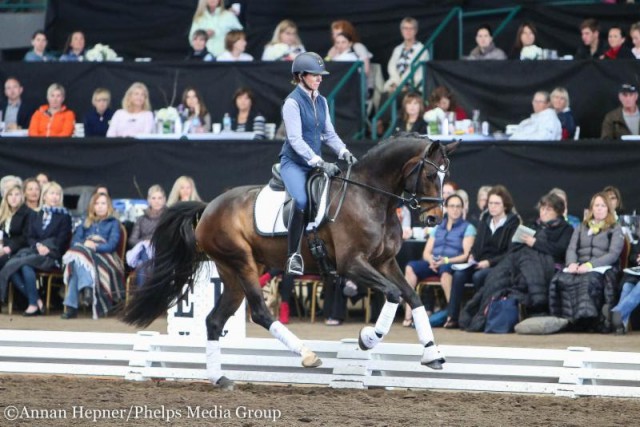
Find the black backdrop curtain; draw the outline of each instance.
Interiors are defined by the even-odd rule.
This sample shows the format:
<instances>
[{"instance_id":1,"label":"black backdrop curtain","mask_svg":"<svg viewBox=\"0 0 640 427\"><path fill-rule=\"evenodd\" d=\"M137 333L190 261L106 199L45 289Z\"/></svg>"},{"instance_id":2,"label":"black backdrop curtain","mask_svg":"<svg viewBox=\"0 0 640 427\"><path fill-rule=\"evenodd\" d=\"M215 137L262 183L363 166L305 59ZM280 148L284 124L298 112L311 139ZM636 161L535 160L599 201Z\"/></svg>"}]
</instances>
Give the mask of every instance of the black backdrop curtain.
<instances>
[{"instance_id":1,"label":"black backdrop curtain","mask_svg":"<svg viewBox=\"0 0 640 427\"><path fill-rule=\"evenodd\" d=\"M488 120L494 129L504 130L506 124L517 124L532 113L531 101L535 92L539 90L551 91L558 86L563 86L568 90L572 109L577 125L581 126L581 137L599 137L602 122L605 114L619 105L617 93L620 86L624 81L637 84L640 73L640 61L632 60L604 61L515 61L431 61L427 63L427 87L429 92L438 85L444 85L450 88L461 105L469 112L473 109L481 109L481 120Z\"/></svg>"},{"instance_id":2,"label":"black backdrop curtain","mask_svg":"<svg viewBox=\"0 0 640 427\"><path fill-rule=\"evenodd\" d=\"M105 184L109 186L115 197L144 197L149 186L157 183L169 190L177 177L185 174L193 177L203 198L210 200L231 186L265 184L270 176L271 164L276 162L282 142L276 141L254 142L228 141L159 141L120 139L50 139L0 138L0 175L14 174L23 177L33 176L40 171L46 171L64 186ZM451 179L468 191L473 208L477 189L482 185L504 184L512 191L518 211L526 219L535 215L535 204L540 197L554 187L561 187L568 193L570 212L582 218L582 209L587 206L592 195L608 184L621 188L626 209L629 213L640 206L640 193L637 188L637 175L640 162L640 143L633 142L593 141L544 143L544 142L465 143L452 156ZM347 144L356 156L360 157L371 147L371 143L352 141ZM141 190L138 194L135 182Z\"/></svg>"},{"instance_id":3,"label":"black backdrop curtain","mask_svg":"<svg viewBox=\"0 0 640 427\"><path fill-rule=\"evenodd\" d=\"M182 62L122 63L44 63L0 62L0 80L4 81L9 76L17 77L25 88L24 97L36 105L46 104L46 89L53 82L61 83L66 89L66 105L76 113L79 123L91 106L91 96L96 87L106 87L112 92L112 105L115 109L120 108L122 97L132 82L141 81L149 87L151 106L156 109L180 103L184 88L188 85L194 86L202 95L214 122L220 122L225 112L230 112L232 108L232 97L237 87L244 86L251 88L255 95L257 111L264 113L268 122L280 123L280 108L285 97L294 88L290 83L290 63L276 62L241 63L186 63ZM336 104L336 129L347 139L359 130L360 90L358 73L354 73L338 96ZM321 91L327 96L353 64L341 62L328 64L328 68L333 74L324 79Z\"/></svg>"}]
</instances>

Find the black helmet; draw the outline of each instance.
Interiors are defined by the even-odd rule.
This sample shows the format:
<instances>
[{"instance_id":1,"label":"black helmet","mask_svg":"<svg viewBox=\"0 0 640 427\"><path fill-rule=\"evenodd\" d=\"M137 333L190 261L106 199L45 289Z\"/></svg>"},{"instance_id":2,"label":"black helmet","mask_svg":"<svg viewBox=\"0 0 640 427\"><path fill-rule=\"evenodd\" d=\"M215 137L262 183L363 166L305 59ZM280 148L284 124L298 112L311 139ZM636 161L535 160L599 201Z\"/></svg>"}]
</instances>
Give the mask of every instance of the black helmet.
<instances>
[{"instance_id":1,"label":"black helmet","mask_svg":"<svg viewBox=\"0 0 640 427\"><path fill-rule=\"evenodd\" d=\"M305 73L324 75L331 74L327 71L326 71L323 59L317 53L311 52L306 52L298 55L294 60L292 66L292 74Z\"/></svg>"}]
</instances>

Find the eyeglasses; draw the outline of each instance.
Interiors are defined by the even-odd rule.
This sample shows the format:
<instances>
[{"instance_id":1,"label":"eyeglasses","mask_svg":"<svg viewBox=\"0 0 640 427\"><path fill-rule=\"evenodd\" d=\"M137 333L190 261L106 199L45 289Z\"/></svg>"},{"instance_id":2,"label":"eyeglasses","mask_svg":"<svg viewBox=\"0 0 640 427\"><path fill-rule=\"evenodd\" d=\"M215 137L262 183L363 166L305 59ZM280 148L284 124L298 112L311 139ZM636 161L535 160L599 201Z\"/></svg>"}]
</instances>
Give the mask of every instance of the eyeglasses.
<instances>
[{"instance_id":1,"label":"eyeglasses","mask_svg":"<svg viewBox=\"0 0 640 427\"><path fill-rule=\"evenodd\" d=\"M448 208L458 209L462 209L462 205L457 204L455 205L451 205L445 206Z\"/></svg>"},{"instance_id":2,"label":"eyeglasses","mask_svg":"<svg viewBox=\"0 0 640 427\"><path fill-rule=\"evenodd\" d=\"M411 26L401 26L401 30L415 30L415 27Z\"/></svg>"},{"instance_id":3,"label":"eyeglasses","mask_svg":"<svg viewBox=\"0 0 640 427\"><path fill-rule=\"evenodd\" d=\"M94 101L99 102L108 102L111 101L107 98L98 98Z\"/></svg>"}]
</instances>

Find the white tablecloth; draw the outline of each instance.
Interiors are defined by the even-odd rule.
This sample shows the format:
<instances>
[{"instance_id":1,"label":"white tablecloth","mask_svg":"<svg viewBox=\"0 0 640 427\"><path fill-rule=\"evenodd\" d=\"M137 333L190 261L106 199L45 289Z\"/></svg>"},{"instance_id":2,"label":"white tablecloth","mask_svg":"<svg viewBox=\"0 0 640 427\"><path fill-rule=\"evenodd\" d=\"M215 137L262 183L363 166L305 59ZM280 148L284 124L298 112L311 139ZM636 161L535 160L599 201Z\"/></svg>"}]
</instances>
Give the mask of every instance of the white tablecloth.
<instances>
[{"instance_id":1,"label":"white tablecloth","mask_svg":"<svg viewBox=\"0 0 640 427\"><path fill-rule=\"evenodd\" d=\"M143 134L135 136L136 139L151 139L174 140L185 138L189 140L252 140L256 137L254 132L243 132L223 131L219 133L196 133L183 135L171 134Z\"/></svg>"}]
</instances>

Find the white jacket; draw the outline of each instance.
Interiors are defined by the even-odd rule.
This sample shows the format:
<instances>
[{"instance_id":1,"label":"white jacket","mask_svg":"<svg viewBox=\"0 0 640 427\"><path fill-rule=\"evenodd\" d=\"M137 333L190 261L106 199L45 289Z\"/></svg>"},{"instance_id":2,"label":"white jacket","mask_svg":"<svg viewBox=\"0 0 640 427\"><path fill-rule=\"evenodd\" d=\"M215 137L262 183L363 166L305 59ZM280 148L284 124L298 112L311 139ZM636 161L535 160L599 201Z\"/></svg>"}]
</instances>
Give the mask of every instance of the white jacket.
<instances>
[{"instance_id":1,"label":"white jacket","mask_svg":"<svg viewBox=\"0 0 640 427\"><path fill-rule=\"evenodd\" d=\"M544 141L561 140L562 136L562 129L561 124L554 109L548 108L538 113L533 113L529 118L522 121L518 126L514 133L511 135L510 140L526 140L530 141L537 140Z\"/></svg>"}]
</instances>

